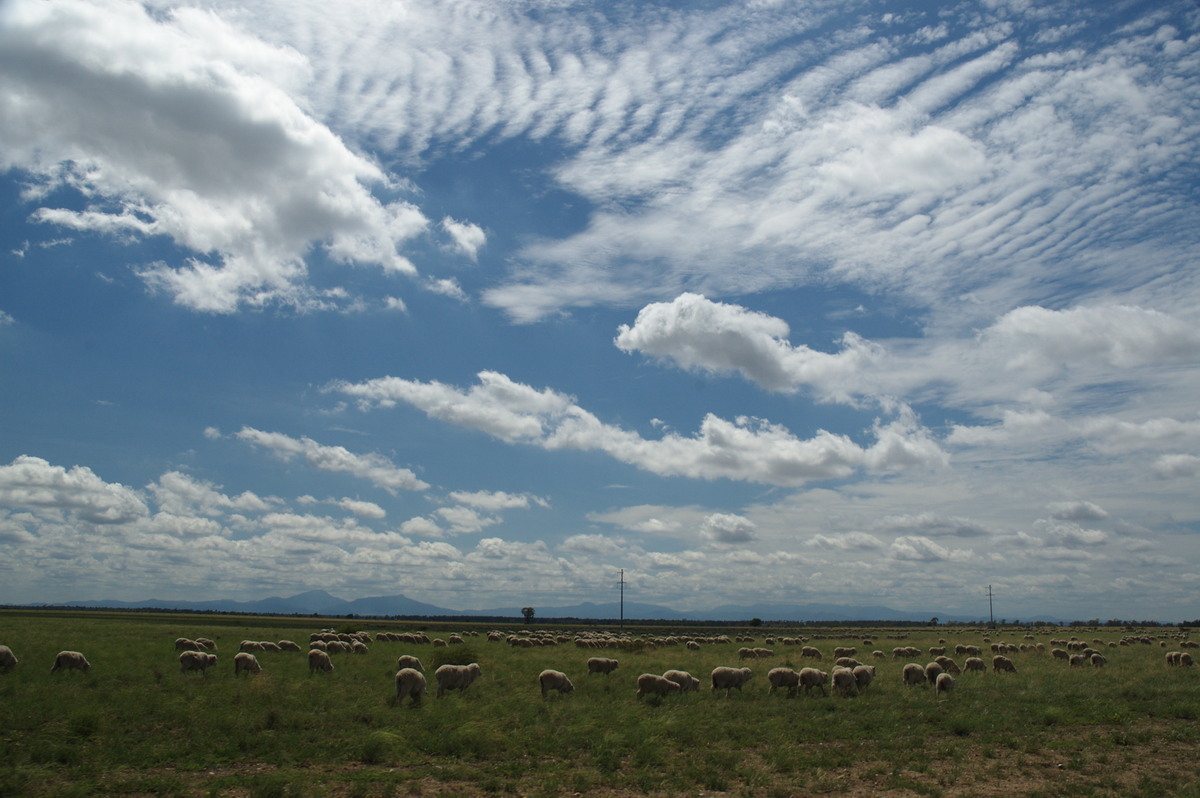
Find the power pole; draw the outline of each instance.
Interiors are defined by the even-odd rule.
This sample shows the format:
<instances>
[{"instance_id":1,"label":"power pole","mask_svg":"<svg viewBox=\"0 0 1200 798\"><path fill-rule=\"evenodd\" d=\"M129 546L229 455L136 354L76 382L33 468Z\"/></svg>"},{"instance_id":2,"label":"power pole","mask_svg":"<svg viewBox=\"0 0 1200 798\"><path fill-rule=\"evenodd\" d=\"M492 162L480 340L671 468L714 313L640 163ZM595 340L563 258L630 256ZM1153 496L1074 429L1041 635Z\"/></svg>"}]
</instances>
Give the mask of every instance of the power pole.
<instances>
[{"instance_id":1,"label":"power pole","mask_svg":"<svg viewBox=\"0 0 1200 798\"><path fill-rule=\"evenodd\" d=\"M989 617L990 621L989 626L994 627L995 625L993 607L993 600L992 587L990 584L987 589L988 589L989 606Z\"/></svg>"},{"instance_id":2,"label":"power pole","mask_svg":"<svg viewBox=\"0 0 1200 798\"><path fill-rule=\"evenodd\" d=\"M619 583L620 587L620 611L619 628L623 629L623 621L624 615L623 606L624 582L623 575L624 571L620 568L620 579Z\"/></svg>"}]
</instances>

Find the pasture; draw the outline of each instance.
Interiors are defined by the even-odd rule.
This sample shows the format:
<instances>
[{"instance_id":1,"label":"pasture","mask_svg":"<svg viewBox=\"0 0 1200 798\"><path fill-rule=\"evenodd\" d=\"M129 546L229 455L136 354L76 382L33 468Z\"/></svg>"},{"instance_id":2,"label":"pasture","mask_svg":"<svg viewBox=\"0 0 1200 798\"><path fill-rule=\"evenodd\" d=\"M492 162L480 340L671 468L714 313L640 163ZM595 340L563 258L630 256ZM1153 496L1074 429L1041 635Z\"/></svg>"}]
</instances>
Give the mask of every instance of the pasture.
<instances>
[{"instance_id":1,"label":"pasture","mask_svg":"<svg viewBox=\"0 0 1200 798\"><path fill-rule=\"evenodd\" d=\"M794 795L1029 796L1200 796L1194 753L1200 749L1200 667L1166 667L1164 654L1180 648L1179 630L895 628L628 628L621 648L583 649L564 638L557 646L519 647L486 639L489 628L517 635L540 629L565 636L599 627L440 625L361 620L172 614L0 610L0 642L11 647L21 663L0 675L0 795L475 796ZM342 632L423 631L432 638L479 631L452 647L373 640L366 654L333 654L334 672L310 674L304 652L257 652L262 674L234 676L232 660L242 640L294 640L307 650L309 634L327 626ZM875 683L855 697L768 694L768 669L814 665L829 672L836 646L856 647L856 659L878 666ZM961 673L950 696L936 700L930 687L903 686L900 673L905 662L927 663L937 642L983 646L988 673ZM430 680L430 691L418 706L395 702L393 678L400 654L418 655ZM700 692L635 698L637 676L683 669L702 680ZM433 670L440 664L479 662L483 676L465 692L434 698ZM176 637L215 639L219 664L206 674L180 672ZM1073 667L1050 656L1051 643L1073 635L1104 652L1106 667ZM729 697L709 691L709 672L719 665L752 667L755 676ZM1010 653L1017 673L992 673L987 638L1013 644L1042 644L1044 651ZM575 683L573 694L541 696L536 675L545 668L561 669ZM647 638L722 635L753 635L754 642L654 645ZM81 650L93 665L90 672L49 672L57 651ZM817 664L777 638L802 636L824 654ZM586 674L591 655L619 659L619 669L607 676ZM744 645L771 648L773 657L742 661L737 654ZM921 648L920 657L892 658L894 646ZM1123 637L1149 637L1120 646Z\"/></svg>"}]
</instances>

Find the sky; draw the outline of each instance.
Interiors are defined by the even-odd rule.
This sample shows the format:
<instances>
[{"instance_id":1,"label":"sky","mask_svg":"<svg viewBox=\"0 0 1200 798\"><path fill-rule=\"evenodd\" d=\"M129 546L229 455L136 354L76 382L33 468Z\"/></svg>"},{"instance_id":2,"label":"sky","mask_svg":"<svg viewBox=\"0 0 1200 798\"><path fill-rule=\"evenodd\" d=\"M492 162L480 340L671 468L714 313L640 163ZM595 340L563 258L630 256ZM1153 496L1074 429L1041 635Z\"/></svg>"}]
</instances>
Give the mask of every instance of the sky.
<instances>
[{"instance_id":1,"label":"sky","mask_svg":"<svg viewBox=\"0 0 1200 798\"><path fill-rule=\"evenodd\" d=\"M865 605L987 618L990 585L996 618L1192 620L1200 611L1200 3L1152 2L846 0L310 2L3 0L0 4L0 604L106 599L249 600L319 588L345 599L398 594L454 610L616 601L623 569L626 599L688 611L753 602Z\"/></svg>"}]
</instances>

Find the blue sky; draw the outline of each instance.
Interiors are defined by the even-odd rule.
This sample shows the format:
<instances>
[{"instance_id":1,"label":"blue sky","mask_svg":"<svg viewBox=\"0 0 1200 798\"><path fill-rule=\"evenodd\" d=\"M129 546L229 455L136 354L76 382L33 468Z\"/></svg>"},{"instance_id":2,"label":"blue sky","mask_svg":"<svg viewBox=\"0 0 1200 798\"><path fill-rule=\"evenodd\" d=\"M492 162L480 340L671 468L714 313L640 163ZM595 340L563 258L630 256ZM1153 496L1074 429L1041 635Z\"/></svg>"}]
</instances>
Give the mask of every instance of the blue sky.
<instances>
[{"instance_id":1,"label":"blue sky","mask_svg":"<svg viewBox=\"0 0 1200 798\"><path fill-rule=\"evenodd\" d=\"M613 600L622 568L629 598L689 610L753 601L873 604L948 614L985 614L991 584L999 615L1191 620L1199 615L1200 359L1197 174L1200 136L1200 8L1194 3L969 2L515 3L151 3L8 0L0 19L0 602L269 597L318 587L345 598L398 593L453 609Z\"/></svg>"}]
</instances>

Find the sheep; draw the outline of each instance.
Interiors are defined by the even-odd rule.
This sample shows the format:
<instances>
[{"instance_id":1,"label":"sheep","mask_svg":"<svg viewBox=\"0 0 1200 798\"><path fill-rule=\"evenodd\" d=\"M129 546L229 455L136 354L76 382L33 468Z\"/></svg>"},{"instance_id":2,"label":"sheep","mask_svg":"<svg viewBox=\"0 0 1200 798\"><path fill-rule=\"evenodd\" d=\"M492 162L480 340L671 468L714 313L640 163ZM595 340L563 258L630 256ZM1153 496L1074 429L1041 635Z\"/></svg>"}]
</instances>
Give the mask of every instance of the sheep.
<instances>
[{"instance_id":1,"label":"sheep","mask_svg":"<svg viewBox=\"0 0 1200 798\"><path fill-rule=\"evenodd\" d=\"M927 679L925 669L920 665L916 663L907 663L902 670L902 678L903 684L907 686L922 685L927 684Z\"/></svg>"},{"instance_id":2,"label":"sheep","mask_svg":"<svg viewBox=\"0 0 1200 798\"><path fill-rule=\"evenodd\" d=\"M947 672L943 672L938 675L934 684L935 688L934 694L935 699L943 694L948 697L950 693L954 688L955 680L953 676Z\"/></svg>"},{"instance_id":3,"label":"sheep","mask_svg":"<svg viewBox=\"0 0 1200 798\"><path fill-rule=\"evenodd\" d=\"M1002 655L995 655L992 660L993 670L994 673L1005 672L1017 673L1017 669L1010 659Z\"/></svg>"},{"instance_id":4,"label":"sheep","mask_svg":"<svg viewBox=\"0 0 1200 798\"><path fill-rule=\"evenodd\" d=\"M587 659L587 667L589 675L597 673L605 675L608 675L619 667L619 661L615 659L599 657L595 657Z\"/></svg>"},{"instance_id":5,"label":"sheep","mask_svg":"<svg viewBox=\"0 0 1200 798\"><path fill-rule=\"evenodd\" d=\"M835 667L831 673L831 691L835 694L847 697L858 694L858 690L857 681L853 671L849 669L840 667Z\"/></svg>"},{"instance_id":6,"label":"sheep","mask_svg":"<svg viewBox=\"0 0 1200 798\"><path fill-rule=\"evenodd\" d=\"M174 647L176 651L190 651L199 650L203 648L197 641L188 638L180 637L175 640Z\"/></svg>"},{"instance_id":7,"label":"sheep","mask_svg":"<svg viewBox=\"0 0 1200 798\"><path fill-rule=\"evenodd\" d=\"M952 674L953 675L958 675L961 673L961 669L953 659L947 656L941 655L943 656L937 656L934 661L942 667L944 671Z\"/></svg>"},{"instance_id":8,"label":"sheep","mask_svg":"<svg viewBox=\"0 0 1200 798\"><path fill-rule=\"evenodd\" d=\"M940 663L934 661L927 664L924 669L926 678L927 681L932 684L936 684L937 676L944 672L945 670Z\"/></svg>"},{"instance_id":9,"label":"sheep","mask_svg":"<svg viewBox=\"0 0 1200 798\"><path fill-rule=\"evenodd\" d=\"M334 666L327 652L319 649L309 649L307 656L310 674L319 671L330 673L334 670Z\"/></svg>"},{"instance_id":10,"label":"sheep","mask_svg":"<svg viewBox=\"0 0 1200 798\"><path fill-rule=\"evenodd\" d=\"M256 674L261 673L262 668L256 656L247 652L239 652L234 657L234 674L236 676L244 672L251 674Z\"/></svg>"},{"instance_id":11,"label":"sheep","mask_svg":"<svg viewBox=\"0 0 1200 798\"><path fill-rule=\"evenodd\" d=\"M56 656L51 672L57 671L61 669L66 670L79 670L86 673L90 671L91 665L82 653L75 651L60 651Z\"/></svg>"},{"instance_id":12,"label":"sheep","mask_svg":"<svg viewBox=\"0 0 1200 798\"><path fill-rule=\"evenodd\" d=\"M1091 655L1090 660L1091 665L1097 668L1104 667L1107 663L1106 658L1102 654L1096 653Z\"/></svg>"},{"instance_id":13,"label":"sheep","mask_svg":"<svg viewBox=\"0 0 1200 798\"><path fill-rule=\"evenodd\" d=\"M413 668L401 668L395 675L396 699L398 703L402 702L406 697L410 698L410 705L419 704L426 690L427 684L425 674Z\"/></svg>"},{"instance_id":14,"label":"sheep","mask_svg":"<svg viewBox=\"0 0 1200 798\"><path fill-rule=\"evenodd\" d=\"M820 661L823 657L821 651L815 647L809 646L803 646L801 649L801 658L812 658Z\"/></svg>"},{"instance_id":15,"label":"sheep","mask_svg":"<svg viewBox=\"0 0 1200 798\"><path fill-rule=\"evenodd\" d=\"M643 695L651 694L666 696L673 692L681 692L681 685L658 674L644 673L637 678L637 686L636 697L640 699Z\"/></svg>"},{"instance_id":16,"label":"sheep","mask_svg":"<svg viewBox=\"0 0 1200 798\"><path fill-rule=\"evenodd\" d=\"M970 672L976 671L979 672L986 672L987 668L985 661L978 657L968 657L964 663L965 671Z\"/></svg>"},{"instance_id":17,"label":"sheep","mask_svg":"<svg viewBox=\"0 0 1200 798\"><path fill-rule=\"evenodd\" d=\"M559 692L560 694L573 692L573 684L565 673L557 670L545 669L539 673L538 680L543 698L552 690Z\"/></svg>"},{"instance_id":18,"label":"sheep","mask_svg":"<svg viewBox=\"0 0 1200 798\"><path fill-rule=\"evenodd\" d=\"M1053 659L1069 660L1070 655L1068 651L1061 648L1055 647L1051 649L1051 655Z\"/></svg>"},{"instance_id":19,"label":"sheep","mask_svg":"<svg viewBox=\"0 0 1200 798\"><path fill-rule=\"evenodd\" d=\"M12 669L18 664L18 660L8 645L0 645L0 670L4 671L8 671Z\"/></svg>"},{"instance_id":20,"label":"sheep","mask_svg":"<svg viewBox=\"0 0 1200 798\"><path fill-rule=\"evenodd\" d=\"M181 673L186 673L190 671L199 671L203 675L209 667L215 667L217 660L217 656L215 655L193 650L187 650L180 654L179 659Z\"/></svg>"},{"instance_id":21,"label":"sheep","mask_svg":"<svg viewBox=\"0 0 1200 798\"><path fill-rule=\"evenodd\" d=\"M210 639L202 637L195 638L194 642L201 646L206 650L211 651L217 650L217 646L216 642Z\"/></svg>"},{"instance_id":22,"label":"sheep","mask_svg":"<svg viewBox=\"0 0 1200 798\"><path fill-rule=\"evenodd\" d=\"M873 681L876 675L876 670L875 666L861 664L854 667L852 670L856 680L858 689L860 692L866 689Z\"/></svg>"},{"instance_id":23,"label":"sheep","mask_svg":"<svg viewBox=\"0 0 1200 798\"><path fill-rule=\"evenodd\" d=\"M819 687L824 695L829 695L826 687L826 683L829 677L828 674L815 668L806 667L799 670L799 683L806 693L811 693L812 687Z\"/></svg>"},{"instance_id":24,"label":"sheep","mask_svg":"<svg viewBox=\"0 0 1200 798\"><path fill-rule=\"evenodd\" d=\"M728 696L731 689L741 690L742 686L749 681L753 674L750 668L735 668L724 666L719 666L712 671L710 675L712 692L723 688Z\"/></svg>"},{"instance_id":25,"label":"sheep","mask_svg":"<svg viewBox=\"0 0 1200 798\"><path fill-rule=\"evenodd\" d=\"M1173 667L1179 666L1182 654L1182 651L1172 651L1165 654L1165 661L1168 666Z\"/></svg>"},{"instance_id":26,"label":"sheep","mask_svg":"<svg viewBox=\"0 0 1200 798\"><path fill-rule=\"evenodd\" d=\"M772 694L777 688L785 688L788 696L794 695L800 684L800 674L791 668L785 667L777 667L770 670L767 675L767 679L770 685L768 694Z\"/></svg>"},{"instance_id":27,"label":"sheep","mask_svg":"<svg viewBox=\"0 0 1200 798\"><path fill-rule=\"evenodd\" d=\"M1179 659L1179 665L1182 667L1190 667L1194 665L1194 661L1192 655L1188 652L1182 652Z\"/></svg>"},{"instance_id":28,"label":"sheep","mask_svg":"<svg viewBox=\"0 0 1200 798\"><path fill-rule=\"evenodd\" d=\"M464 691L477 679L481 676L481 669L477 662L466 665L445 664L436 669L434 676L438 684L436 697L440 698L448 690L455 690Z\"/></svg>"},{"instance_id":29,"label":"sheep","mask_svg":"<svg viewBox=\"0 0 1200 798\"><path fill-rule=\"evenodd\" d=\"M698 692L700 684L700 680L686 671L673 669L664 672L663 677L680 685L681 692Z\"/></svg>"},{"instance_id":30,"label":"sheep","mask_svg":"<svg viewBox=\"0 0 1200 798\"><path fill-rule=\"evenodd\" d=\"M1069 658L1069 666L1073 668L1083 666L1087 660L1086 656L1082 654L1071 654Z\"/></svg>"},{"instance_id":31,"label":"sheep","mask_svg":"<svg viewBox=\"0 0 1200 798\"><path fill-rule=\"evenodd\" d=\"M410 668L424 674L424 669L420 659L412 655L401 655L397 660L396 665L397 669Z\"/></svg>"},{"instance_id":32,"label":"sheep","mask_svg":"<svg viewBox=\"0 0 1200 798\"><path fill-rule=\"evenodd\" d=\"M277 644L281 651L302 651L301 647L295 642L288 640L280 640Z\"/></svg>"}]
</instances>

